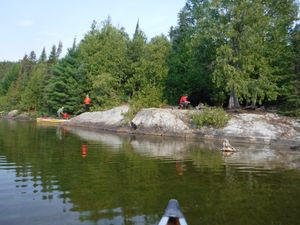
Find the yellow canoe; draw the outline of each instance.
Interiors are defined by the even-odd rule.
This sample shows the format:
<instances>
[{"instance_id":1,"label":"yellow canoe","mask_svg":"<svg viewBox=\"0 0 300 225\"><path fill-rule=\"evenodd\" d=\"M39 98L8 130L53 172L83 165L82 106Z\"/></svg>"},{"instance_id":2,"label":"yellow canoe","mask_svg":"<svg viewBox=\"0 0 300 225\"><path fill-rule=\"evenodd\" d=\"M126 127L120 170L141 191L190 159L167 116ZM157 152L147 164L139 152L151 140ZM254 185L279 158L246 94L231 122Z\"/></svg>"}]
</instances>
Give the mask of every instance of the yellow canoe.
<instances>
[{"instance_id":1,"label":"yellow canoe","mask_svg":"<svg viewBox=\"0 0 300 225\"><path fill-rule=\"evenodd\" d=\"M36 119L37 123L51 123L55 124L67 122L68 120L63 119L47 118L38 118Z\"/></svg>"}]
</instances>

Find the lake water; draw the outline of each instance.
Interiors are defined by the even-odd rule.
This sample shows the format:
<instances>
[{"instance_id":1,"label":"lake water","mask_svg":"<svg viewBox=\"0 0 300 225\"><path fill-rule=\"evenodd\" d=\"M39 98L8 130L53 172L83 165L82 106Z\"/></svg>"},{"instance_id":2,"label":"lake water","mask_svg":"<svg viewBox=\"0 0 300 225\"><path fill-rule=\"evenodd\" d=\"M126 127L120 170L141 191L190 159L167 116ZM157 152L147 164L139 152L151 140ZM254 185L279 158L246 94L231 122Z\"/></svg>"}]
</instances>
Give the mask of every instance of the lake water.
<instances>
[{"instance_id":1,"label":"lake water","mask_svg":"<svg viewBox=\"0 0 300 225\"><path fill-rule=\"evenodd\" d=\"M223 155L219 150L222 143L211 141L186 141L182 139L139 136L120 135L80 129L38 125L32 122L0 121L0 225L7 225L75 225L79 224L122 225L153 225L159 222L169 199L174 198L178 200L189 225L293 225L300 224L300 152L290 150L280 146L233 144L240 152L230 155Z\"/></svg>"}]
</instances>

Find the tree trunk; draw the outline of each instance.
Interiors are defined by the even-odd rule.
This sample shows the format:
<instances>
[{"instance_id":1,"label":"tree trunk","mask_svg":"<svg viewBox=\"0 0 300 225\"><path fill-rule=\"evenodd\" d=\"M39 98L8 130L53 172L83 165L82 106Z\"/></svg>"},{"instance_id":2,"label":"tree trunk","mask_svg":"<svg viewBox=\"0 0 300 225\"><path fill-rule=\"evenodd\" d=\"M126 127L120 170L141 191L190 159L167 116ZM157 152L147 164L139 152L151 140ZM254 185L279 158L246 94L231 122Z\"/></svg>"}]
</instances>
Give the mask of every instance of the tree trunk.
<instances>
[{"instance_id":1,"label":"tree trunk","mask_svg":"<svg viewBox=\"0 0 300 225\"><path fill-rule=\"evenodd\" d=\"M240 108L240 105L236 95L236 93L234 89L231 90L233 91L231 91L229 100L228 109L235 109Z\"/></svg>"}]
</instances>

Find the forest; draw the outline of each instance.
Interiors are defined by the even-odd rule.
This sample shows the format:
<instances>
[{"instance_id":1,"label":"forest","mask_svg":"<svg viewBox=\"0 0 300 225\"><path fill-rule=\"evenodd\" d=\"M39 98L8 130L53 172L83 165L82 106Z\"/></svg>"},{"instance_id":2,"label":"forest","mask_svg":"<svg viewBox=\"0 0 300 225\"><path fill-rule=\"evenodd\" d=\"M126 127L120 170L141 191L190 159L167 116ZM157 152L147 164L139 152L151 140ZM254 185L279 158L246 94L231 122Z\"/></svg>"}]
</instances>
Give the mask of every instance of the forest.
<instances>
[{"instance_id":1,"label":"forest","mask_svg":"<svg viewBox=\"0 0 300 225\"><path fill-rule=\"evenodd\" d=\"M64 57L62 54L63 42L54 45L48 54L44 47L40 57L33 50L17 62L0 61L0 113L14 109L39 115L53 115L63 105L66 112L74 116L84 111L83 102L85 95L89 94L92 100L92 111L108 109L125 103L131 105L132 114L145 107L163 107L167 105L177 105L181 95L187 94L193 106L203 103L207 105L233 109L243 107L259 107L274 108L281 114L291 116L300 116L300 24L298 24L298 6L296 0L187 0L183 8L178 14L178 24L170 29L168 35L161 35L148 39L137 21L135 33L130 37L123 27L114 26L110 17L101 22L93 21L89 30L77 44L76 38Z\"/></svg>"}]
</instances>

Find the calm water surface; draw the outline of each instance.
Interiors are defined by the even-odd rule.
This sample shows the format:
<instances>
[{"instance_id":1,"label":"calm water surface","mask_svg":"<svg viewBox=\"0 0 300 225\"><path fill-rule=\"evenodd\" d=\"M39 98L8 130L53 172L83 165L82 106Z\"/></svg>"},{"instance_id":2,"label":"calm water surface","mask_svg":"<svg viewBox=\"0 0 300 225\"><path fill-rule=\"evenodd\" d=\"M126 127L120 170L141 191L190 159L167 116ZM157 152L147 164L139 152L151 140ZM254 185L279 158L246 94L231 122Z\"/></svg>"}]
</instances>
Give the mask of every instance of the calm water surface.
<instances>
[{"instance_id":1,"label":"calm water surface","mask_svg":"<svg viewBox=\"0 0 300 225\"><path fill-rule=\"evenodd\" d=\"M0 225L70 224L131 225L156 225L161 217L169 199L176 198L179 202L189 225L282 225L293 225L300 224L300 152L289 150L279 146L258 146L234 144L241 151L232 155L224 155L218 150L222 144L215 142L187 141L176 139L123 136L74 128L61 128L37 125L30 122L0 121Z\"/></svg>"}]
</instances>

